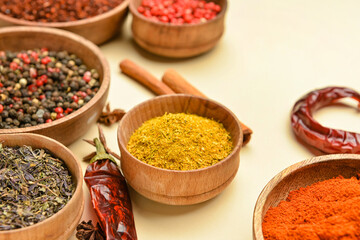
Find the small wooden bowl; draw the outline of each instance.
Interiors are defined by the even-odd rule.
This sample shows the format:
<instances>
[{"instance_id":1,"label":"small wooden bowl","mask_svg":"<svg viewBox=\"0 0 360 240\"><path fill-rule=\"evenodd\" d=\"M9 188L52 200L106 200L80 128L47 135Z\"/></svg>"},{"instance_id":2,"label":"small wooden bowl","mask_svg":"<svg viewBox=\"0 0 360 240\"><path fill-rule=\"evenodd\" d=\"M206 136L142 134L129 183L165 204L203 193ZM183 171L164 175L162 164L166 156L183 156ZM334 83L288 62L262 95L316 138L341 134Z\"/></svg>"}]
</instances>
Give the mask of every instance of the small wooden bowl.
<instances>
[{"instance_id":1,"label":"small wooden bowl","mask_svg":"<svg viewBox=\"0 0 360 240\"><path fill-rule=\"evenodd\" d=\"M0 28L0 49L14 51L31 49L44 47L55 51L66 50L77 55L89 68L95 68L99 72L101 84L100 89L92 99L81 108L63 118L57 120L50 123L46 123L35 126L15 129L0 129L0 134L15 133L36 133L50 137L57 140L66 145L68 145L73 142L81 136L86 133L90 126L96 122L102 111L105 105L108 94L110 82L110 71L108 63L98 47L82 37L67 31L58 29L37 27L23 27L12 27Z\"/></svg>"},{"instance_id":2,"label":"small wooden bowl","mask_svg":"<svg viewBox=\"0 0 360 240\"><path fill-rule=\"evenodd\" d=\"M240 123L234 114L228 109L215 101L191 95L178 94L176 95L167 95L154 98L137 105L126 114L121 121L118 128L118 142L122 156L121 167L124 175L129 184L138 192L148 198L163 203L173 205L186 205L193 204L205 201L214 197L226 188L236 175L239 165L239 154L243 139L243 135ZM234 149L230 155L215 165L201 169L184 171L170 170L154 167L143 162L132 156L127 149L127 144L133 132L149 119L169 113L181 113L181 112L197 114L197 115L213 119L223 123L224 127L230 132L232 138Z\"/></svg>"},{"instance_id":3,"label":"small wooden bowl","mask_svg":"<svg viewBox=\"0 0 360 240\"><path fill-rule=\"evenodd\" d=\"M224 24L225 14L227 7L227 0L214 0L214 2L220 5L222 9L220 13L213 19L204 23L176 25L168 23L157 22L147 18L137 11L138 6L141 4L142 0L131 0L129 6L131 12L133 17L132 24L132 29L133 37L137 44L149 52L166 57L179 58L190 57L195 56L210 50L216 45L222 36L224 31Z\"/></svg>"},{"instance_id":4,"label":"small wooden bowl","mask_svg":"<svg viewBox=\"0 0 360 240\"><path fill-rule=\"evenodd\" d=\"M122 26L126 18L128 11L129 0L124 0L120 5L109 11L99 15L89 18L75 21L67 22L55 22L45 23L33 21L29 21L8 16L4 14L0 13L0 25L9 26L21 26L44 27L57 28L73 32L82 36L92 42L99 45L107 41L113 37L119 30Z\"/></svg>"},{"instance_id":5,"label":"small wooden bowl","mask_svg":"<svg viewBox=\"0 0 360 240\"><path fill-rule=\"evenodd\" d=\"M287 168L275 176L265 187L259 196L255 206L253 218L253 238L256 240L264 240L262 228L262 223L267 210L271 207L275 207L282 201L286 199L290 191L296 190L301 187L305 187L317 182L323 181L341 175L346 178L358 175L360 167L360 155L354 154L333 154L331 155L326 155L312 158L293 165Z\"/></svg>"},{"instance_id":6,"label":"small wooden bowl","mask_svg":"<svg viewBox=\"0 0 360 240\"><path fill-rule=\"evenodd\" d=\"M47 137L35 134L0 134L0 142L5 146L12 146L12 147L25 145L37 148L48 149L53 154L64 161L70 172L76 185L76 188L72 197L63 209L45 220L34 225L18 229L4 231L0 231L0 240L34 240L67 240L73 233L82 215L84 207L84 202L82 186L83 182L83 178L81 166L72 152L63 145L56 141Z\"/></svg>"}]
</instances>

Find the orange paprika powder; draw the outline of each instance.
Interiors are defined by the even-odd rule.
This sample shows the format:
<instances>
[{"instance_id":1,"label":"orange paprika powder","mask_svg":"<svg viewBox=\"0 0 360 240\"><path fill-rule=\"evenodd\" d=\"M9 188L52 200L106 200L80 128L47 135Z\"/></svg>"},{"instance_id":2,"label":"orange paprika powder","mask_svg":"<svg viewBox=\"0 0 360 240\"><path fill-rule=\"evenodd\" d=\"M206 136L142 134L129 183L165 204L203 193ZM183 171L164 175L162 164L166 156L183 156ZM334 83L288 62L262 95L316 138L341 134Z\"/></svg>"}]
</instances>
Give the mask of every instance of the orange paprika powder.
<instances>
[{"instance_id":1,"label":"orange paprika powder","mask_svg":"<svg viewBox=\"0 0 360 240\"><path fill-rule=\"evenodd\" d=\"M286 200L280 202L278 206L270 208L265 215L262 226L264 238L266 240L320 240L360 240L360 182L358 178L354 177L347 179L340 176L335 178L315 183L307 187L290 192Z\"/></svg>"}]
</instances>

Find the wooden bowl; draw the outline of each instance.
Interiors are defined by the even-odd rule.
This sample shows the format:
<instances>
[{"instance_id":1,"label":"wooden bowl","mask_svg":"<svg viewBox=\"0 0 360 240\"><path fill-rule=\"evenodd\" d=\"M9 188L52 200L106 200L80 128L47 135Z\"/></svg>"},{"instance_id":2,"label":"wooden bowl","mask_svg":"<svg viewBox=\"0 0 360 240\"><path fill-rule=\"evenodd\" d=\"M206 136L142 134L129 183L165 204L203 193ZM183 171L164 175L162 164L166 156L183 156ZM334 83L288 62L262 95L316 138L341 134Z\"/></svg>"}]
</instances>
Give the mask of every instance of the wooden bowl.
<instances>
[{"instance_id":1,"label":"wooden bowl","mask_svg":"<svg viewBox=\"0 0 360 240\"><path fill-rule=\"evenodd\" d=\"M29 21L8 16L4 14L0 13L0 25L7 26L21 26L44 27L57 28L73 32L82 36L92 42L96 44L101 44L107 41L113 37L119 30L122 26L126 18L128 11L129 0L124 0L120 5L109 11L99 15L89 18L75 21L67 22L57 22L45 23L33 21Z\"/></svg>"},{"instance_id":2,"label":"wooden bowl","mask_svg":"<svg viewBox=\"0 0 360 240\"><path fill-rule=\"evenodd\" d=\"M227 0L214 0L213 2L219 4L222 8L221 12L213 19L204 23L176 25L168 23L157 22L149 19L144 16L137 11L138 6L140 6L142 0L131 0L129 6L131 12L133 17L132 24L132 29L133 37L137 44L149 52L166 57L181 58L195 56L210 50L216 45L222 36L224 31L224 24L225 14L227 7Z\"/></svg>"},{"instance_id":3,"label":"wooden bowl","mask_svg":"<svg viewBox=\"0 0 360 240\"><path fill-rule=\"evenodd\" d=\"M101 84L100 89L92 99L81 108L63 118L54 121L50 123L46 123L35 126L15 129L0 129L0 134L28 132L26 133L36 133L50 137L57 140L63 144L68 145L73 142L81 136L86 133L90 126L96 122L104 107L108 94L110 82L110 72L108 63L98 47L82 37L67 31L58 29L37 27L23 27L12 27L0 28L0 49L13 51L31 49L44 47L55 51L66 50L77 55L89 68L95 68L99 72Z\"/></svg>"},{"instance_id":4,"label":"wooden bowl","mask_svg":"<svg viewBox=\"0 0 360 240\"><path fill-rule=\"evenodd\" d=\"M191 95L178 94L176 95L167 95L154 98L137 105L126 114L121 121L118 128L118 142L122 156L121 167L124 175L128 183L138 192L148 198L158 202L173 205L186 205L193 204L205 201L214 197L226 188L236 175L239 165L239 154L243 139L243 135L240 123L234 114L228 109L215 101ZM181 113L181 112L197 114L197 115L213 119L223 123L224 127L230 132L233 142L234 148L230 155L216 164L202 169L184 171L174 170L170 170L154 167L139 160L132 156L127 149L127 144L133 132L149 119L169 113Z\"/></svg>"},{"instance_id":5,"label":"wooden bowl","mask_svg":"<svg viewBox=\"0 0 360 240\"><path fill-rule=\"evenodd\" d=\"M297 163L287 168L275 176L265 187L259 196L255 206L253 218L253 238L256 240L263 240L262 222L267 211L270 207L275 207L282 201L286 199L290 191L296 190L301 187L305 187L317 182L326 180L341 175L346 178L358 175L360 167L360 155L354 154L331 154L333 155L328 155L316 157Z\"/></svg>"},{"instance_id":6,"label":"wooden bowl","mask_svg":"<svg viewBox=\"0 0 360 240\"><path fill-rule=\"evenodd\" d=\"M84 207L84 202L82 186L83 180L82 170L78 161L71 151L57 141L41 135L25 133L26 134L0 134L0 142L5 146L19 146L26 145L36 148L48 149L53 154L64 161L70 172L76 185L76 188L72 197L63 209L45 220L34 225L18 229L4 231L0 231L0 240L34 240L67 240L73 233L82 215Z\"/></svg>"}]
</instances>

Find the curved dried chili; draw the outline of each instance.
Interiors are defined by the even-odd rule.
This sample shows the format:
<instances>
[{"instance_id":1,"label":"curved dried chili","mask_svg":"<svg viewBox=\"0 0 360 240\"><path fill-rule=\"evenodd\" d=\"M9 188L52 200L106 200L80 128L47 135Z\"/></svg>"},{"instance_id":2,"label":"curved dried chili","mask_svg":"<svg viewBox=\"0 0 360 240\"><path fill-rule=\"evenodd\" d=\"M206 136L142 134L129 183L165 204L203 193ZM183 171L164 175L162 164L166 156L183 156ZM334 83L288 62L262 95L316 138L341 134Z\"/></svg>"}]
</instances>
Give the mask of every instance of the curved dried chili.
<instances>
[{"instance_id":1,"label":"curved dried chili","mask_svg":"<svg viewBox=\"0 0 360 240\"><path fill-rule=\"evenodd\" d=\"M314 111L325 106L330 105L343 98L351 98L359 102L359 109L360 107L360 94L357 92L351 89L343 87L326 87L328 88L318 89L307 94L296 102L291 113L291 123L294 133L302 140L306 143L326 153L360 153L360 134L358 133L336 129L328 128L323 126L314 119L312 115Z\"/></svg>"},{"instance_id":2,"label":"curved dried chili","mask_svg":"<svg viewBox=\"0 0 360 240\"><path fill-rule=\"evenodd\" d=\"M101 226L106 236L106 240L136 240L137 236L134 221L131 202L126 181L112 157L108 154L106 152L103 146L97 138L94 142L96 146L97 154L93 158L85 173L84 179L90 191L91 198L94 209L98 217Z\"/></svg>"}]
</instances>

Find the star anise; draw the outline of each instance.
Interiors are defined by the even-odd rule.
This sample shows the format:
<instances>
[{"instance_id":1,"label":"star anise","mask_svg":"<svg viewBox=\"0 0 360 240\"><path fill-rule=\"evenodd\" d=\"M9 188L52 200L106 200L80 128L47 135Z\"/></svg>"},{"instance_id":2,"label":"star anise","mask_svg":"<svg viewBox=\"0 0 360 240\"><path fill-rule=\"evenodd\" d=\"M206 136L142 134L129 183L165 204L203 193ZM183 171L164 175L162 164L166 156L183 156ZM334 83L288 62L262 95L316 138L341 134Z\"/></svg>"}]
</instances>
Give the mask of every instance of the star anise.
<instances>
[{"instance_id":1,"label":"star anise","mask_svg":"<svg viewBox=\"0 0 360 240\"><path fill-rule=\"evenodd\" d=\"M76 231L76 238L80 240L106 240L105 235L100 226L98 222L95 227L94 224L93 226L92 220L87 221L89 222L83 221L77 226Z\"/></svg>"},{"instance_id":2,"label":"star anise","mask_svg":"<svg viewBox=\"0 0 360 240\"><path fill-rule=\"evenodd\" d=\"M102 112L98 120L99 123L102 123L106 125L107 126L109 126L121 120L121 118L125 115L125 111L121 109L115 109L112 111L111 112L109 102L106 106L106 107L105 111Z\"/></svg>"}]
</instances>

